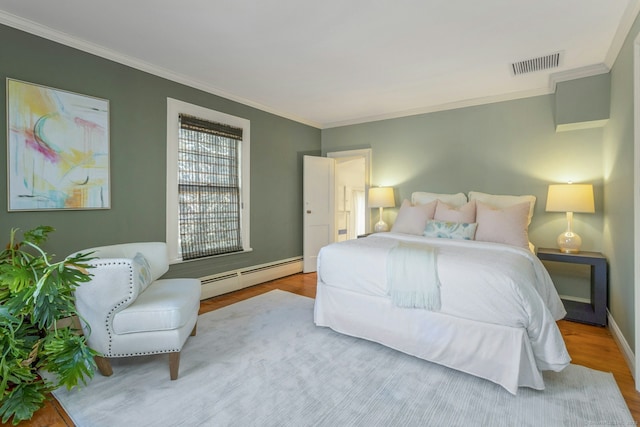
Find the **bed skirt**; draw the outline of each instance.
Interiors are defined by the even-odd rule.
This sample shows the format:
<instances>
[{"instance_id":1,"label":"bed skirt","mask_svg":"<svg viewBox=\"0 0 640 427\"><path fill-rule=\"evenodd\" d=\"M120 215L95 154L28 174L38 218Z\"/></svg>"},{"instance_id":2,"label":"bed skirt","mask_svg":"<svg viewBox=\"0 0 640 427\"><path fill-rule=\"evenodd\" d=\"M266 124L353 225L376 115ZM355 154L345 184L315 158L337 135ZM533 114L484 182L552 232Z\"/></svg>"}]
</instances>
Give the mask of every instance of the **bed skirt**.
<instances>
[{"instance_id":1,"label":"bed skirt","mask_svg":"<svg viewBox=\"0 0 640 427\"><path fill-rule=\"evenodd\" d=\"M328 285L318 280L314 312L314 321L317 326L329 327L337 332L379 343L407 354L494 382L515 395L519 387L528 387L539 390L545 389L542 374L538 367L525 329L479 322L421 309L400 308L392 305L388 298L357 293Z\"/></svg>"}]
</instances>

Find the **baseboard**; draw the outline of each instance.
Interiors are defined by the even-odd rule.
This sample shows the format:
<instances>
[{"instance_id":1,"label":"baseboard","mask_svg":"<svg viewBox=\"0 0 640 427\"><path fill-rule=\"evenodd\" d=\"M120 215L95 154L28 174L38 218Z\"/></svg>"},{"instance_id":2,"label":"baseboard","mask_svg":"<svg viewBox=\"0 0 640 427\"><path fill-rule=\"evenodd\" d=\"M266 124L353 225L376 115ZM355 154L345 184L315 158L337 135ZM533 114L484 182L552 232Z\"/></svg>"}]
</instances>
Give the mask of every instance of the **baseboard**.
<instances>
[{"instance_id":1,"label":"baseboard","mask_svg":"<svg viewBox=\"0 0 640 427\"><path fill-rule=\"evenodd\" d=\"M202 288L201 299L205 299L231 292L283 277L302 272L303 265L301 256L245 268L226 272L204 277L200 279L202 283Z\"/></svg>"},{"instance_id":2,"label":"baseboard","mask_svg":"<svg viewBox=\"0 0 640 427\"><path fill-rule=\"evenodd\" d=\"M626 340L611 314L607 309L608 327L614 339L621 351L629 368L635 381L635 356L633 351Z\"/></svg>"}]
</instances>

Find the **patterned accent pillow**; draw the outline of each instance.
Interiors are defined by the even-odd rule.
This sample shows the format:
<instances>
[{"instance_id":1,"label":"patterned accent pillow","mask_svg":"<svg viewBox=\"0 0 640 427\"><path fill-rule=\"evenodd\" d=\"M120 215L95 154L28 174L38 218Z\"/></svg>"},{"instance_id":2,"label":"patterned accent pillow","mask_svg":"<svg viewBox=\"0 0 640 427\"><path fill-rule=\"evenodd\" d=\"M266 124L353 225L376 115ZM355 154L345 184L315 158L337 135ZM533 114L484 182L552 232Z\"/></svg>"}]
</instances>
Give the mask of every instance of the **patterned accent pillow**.
<instances>
[{"instance_id":1,"label":"patterned accent pillow","mask_svg":"<svg viewBox=\"0 0 640 427\"><path fill-rule=\"evenodd\" d=\"M474 240L475 232L476 234L477 223L463 223L443 221L433 220L428 221L423 234L427 237L447 238L452 239Z\"/></svg>"},{"instance_id":2,"label":"patterned accent pillow","mask_svg":"<svg viewBox=\"0 0 640 427\"><path fill-rule=\"evenodd\" d=\"M137 278L140 284L140 292L147 288L152 281L151 270L150 266L147 260L144 255L138 252L132 260L134 266L134 270L137 266Z\"/></svg>"}]
</instances>

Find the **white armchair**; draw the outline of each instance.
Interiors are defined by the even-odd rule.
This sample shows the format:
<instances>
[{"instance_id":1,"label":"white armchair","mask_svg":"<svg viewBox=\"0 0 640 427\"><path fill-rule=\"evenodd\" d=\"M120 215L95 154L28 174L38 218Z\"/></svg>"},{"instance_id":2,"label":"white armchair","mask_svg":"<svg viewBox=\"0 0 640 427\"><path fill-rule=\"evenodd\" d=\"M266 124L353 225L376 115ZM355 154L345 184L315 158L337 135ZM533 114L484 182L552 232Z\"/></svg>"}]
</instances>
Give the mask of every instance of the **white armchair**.
<instances>
[{"instance_id":1,"label":"white armchair","mask_svg":"<svg viewBox=\"0 0 640 427\"><path fill-rule=\"evenodd\" d=\"M159 279L169 268L166 244L162 242L143 242L90 248L79 252L92 254L97 258L88 263L94 267L88 271L93 276L91 281L81 284L76 291L76 306L81 318L81 323L89 345L103 355L95 359L101 375L109 376L113 373L108 358L169 353L170 377L172 381L178 378L180 352L188 337L195 334L201 293L201 282L197 279Z\"/></svg>"}]
</instances>

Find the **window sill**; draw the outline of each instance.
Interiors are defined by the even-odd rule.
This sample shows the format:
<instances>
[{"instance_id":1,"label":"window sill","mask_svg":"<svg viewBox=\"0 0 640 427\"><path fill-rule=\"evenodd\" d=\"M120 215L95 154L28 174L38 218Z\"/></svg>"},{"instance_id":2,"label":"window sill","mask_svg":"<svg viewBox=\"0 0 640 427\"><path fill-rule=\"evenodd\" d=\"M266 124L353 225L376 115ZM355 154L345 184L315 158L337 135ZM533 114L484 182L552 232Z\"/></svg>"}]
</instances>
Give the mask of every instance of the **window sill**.
<instances>
[{"instance_id":1,"label":"window sill","mask_svg":"<svg viewBox=\"0 0 640 427\"><path fill-rule=\"evenodd\" d=\"M172 265L185 263L204 260L217 258L229 256L240 255L246 253L252 252L253 250L252 248L248 248L241 251L229 253L215 255L199 258L189 260L175 259L169 261L169 265Z\"/></svg>"}]
</instances>

